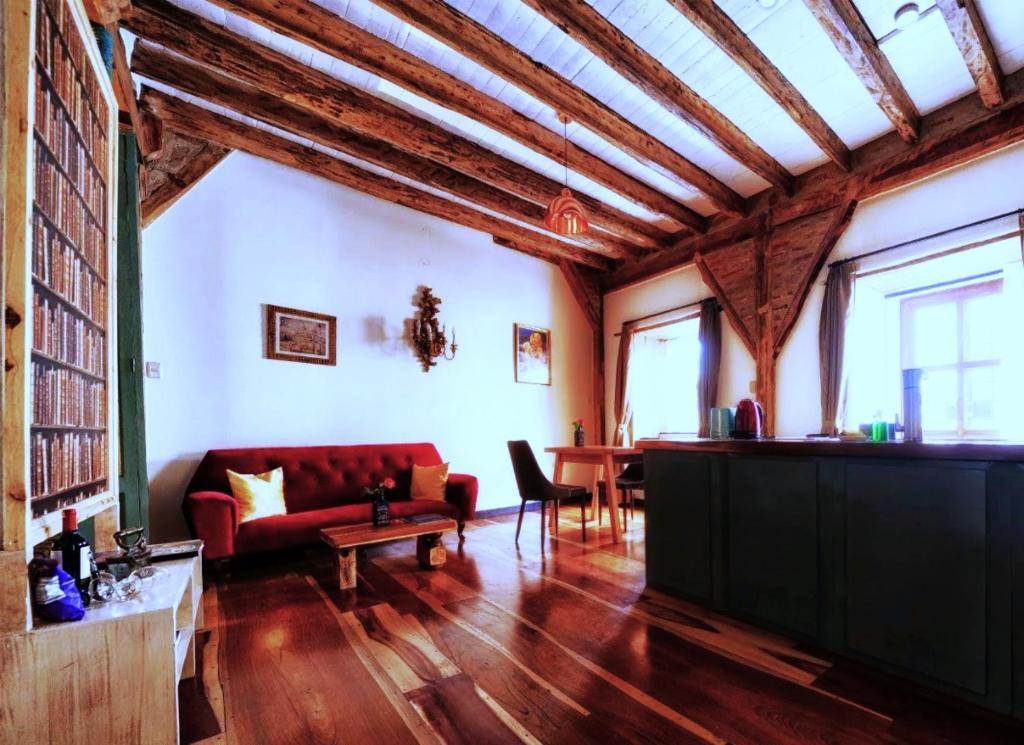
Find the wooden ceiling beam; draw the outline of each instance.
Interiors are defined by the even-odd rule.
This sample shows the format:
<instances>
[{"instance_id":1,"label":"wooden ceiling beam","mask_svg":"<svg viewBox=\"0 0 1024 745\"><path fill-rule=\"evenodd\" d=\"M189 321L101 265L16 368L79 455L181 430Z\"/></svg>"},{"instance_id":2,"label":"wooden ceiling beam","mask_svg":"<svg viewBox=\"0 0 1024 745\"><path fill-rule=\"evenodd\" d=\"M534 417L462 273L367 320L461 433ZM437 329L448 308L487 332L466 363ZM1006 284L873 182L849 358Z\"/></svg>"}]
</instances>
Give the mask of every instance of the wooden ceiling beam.
<instances>
[{"instance_id":1,"label":"wooden ceiling beam","mask_svg":"<svg viewBox=\"0 0 1024 745\"><path fill-rule=\"evenodd\" d=\"M284 54L239 35L162 0L136 0L132 15L123 22L129 30L174 52L225 73L330 119L339 126L387 141L398 148L446 165L545 207L563 185L394 104L359 89ZM624 240L648 248L659 247L667 235L655 227L583 193L575 195L589 212L591 223Z\"/></svg>"},{"instance_id":2,"label":"wooden ceiling beam","mask_svg":"<svg viewBox=\"0 0 1024 745\"><path fill-rule=\"evenodd\" d=\"M789 193L793 187L793 177L785 168L738 127L584 0L524 0L525 3L587 49L673 115L686 122L737 161L773 185Z\"/></svg>"},{"instance_id":3,"label":"wooden ceiling beam","mask_svg":"<svg viewBox=\"0 0 1024 745\"><path fill-rule=\"evenodd\" d=\"M83 0L83 5L90 20L103 26L114 24L131 12L131 0Z\"/></svg>"},{"instance_id":4,"label":"wooden ceiling beam","mask_svg":"<svg viewBox=\"0 0 1024 745\"><path fill-rule=\"evenodd\" d=\"M796 88L725 12L712 0L668 0L673 6L749 75L793 120L827 156L843 170L850 169L850 151L843 141Z\"/></svg>"},{"instance_id":5,"label":"wooden ceiling beam","mask_svg":"<svg viewBox=\"0 0 1024 745\"><path fill-rule=\"evenodd\" d=\"M113 77L112 81L116 99L120 112L127 114L131 127L136 133L141 133L143 126L142 118L138 108L136 96L124 45L116 25L110 28L114 44ZM152 154L151 141L139 136L137 140L137 145L144 160Z\"/></svg>"},{"instance_id":6,"label":"wooden ceiling beam","mask_svg":"<svg viewBox=\"0 0 1024 745\"><path fill-rule=\"evenodd\" d=\"M906 186L1010 146L1024 141L1024 69L1005 78L1006 103L997 110L986 109L973 93L921 118L921 140L910 146L894 132L852 151L853 169L846 175L829 163L800 176L796 194L789 198L777 191L758 195L752 200L755 211L749 218L717 221L705 236L683 239L670 248L620 267L607 279L606 290L622 287L691 263L696 253L707 254L757 236L763 228L764 217L770 210L775 226L838 207L851 200L863 201Z\"/></svg>"},{"instance_id":7,"label":"wooden ceiling beam","mask_svg":"<svg viewBox=\"0 0 1024 745\"><path fill-rule=\"evenodd\" d=\"M314 142L388 170L400 176L443 191L547 232L543 222L546 210L542 207L433 161L401 151L385 142L337 126L318 115L246 84L166 52L141 39L133 50L132 70L147 78L305 138ZM573 242L614 259L634 257L647 253L597 230L575 238Z\"/></svg>"},{"instance_id":8,"label":"wooden ceiling beam","mask_svg":"<svg viewBox=\"0 0 1024 745\"><path fill-rule=\"evenodd\" d=\"M975 0L935 0L955 42L961 53L985 106L991 108L1001 105L1005 101L1002 88L1003 77L997 56L976 4Z\"/></svg>"},{"instance_id":9,"label":"wooden ceiling beam","mask_svg":"<svg viewBox=\"0 0 1024 745\"><path fill-rule=\"evenodd\" d=\"M917 140L920 114L852 0L804 0L805 5L815 16L830 39L882 111L890 120L902 139L910 144Z\"/></svg>"},{"instance_id":10,"label":"wooden ceiling beam","mask_svg":"<svg viewBox=\"0 0 1024 745\"><path fill-rule=\"evenodd\" d=\"M375 0L375 4L434 37L444 44L503 78L557 111L563 113L635 158L641 163L665 176L699 190L720 210L738 215L746 212L745 200L728 186L688 159L632 123L545 65L533 59L485 27L441 0Z\"/></svg>"},{"instance_id":11,"label":"wooden ceiling beam","mask_svg":"<svg viewBox=\"0 0 1024 745\"><path fill-rule=\"evenodd\" d=\"M612 266L608 260L585 249L568 244L463 205L343 161L315 149L191 104L166 94L150 89L144 89L141 102L161 119L165 128L228 148L240 150L318 176L381 199L458 224L528 246L532 252L544 254L544 258L555 263L563 257L606 272Z\"/></svg>"},{"instance_id":12,"label":"wooden ceiling beam","mask_svg":"<svg viewBox=\"0 0 1024 745\"><path fill-rule=\"evenodd\" d=\"M544 127L501 101L477 90L470 85L318 5L301 0L210 0L222 8L374 74L444 107L480 122L557 162L563 161L564 146L561 134ZM603 186L627 197L651 212L669 218L681 226L701 233L706 227L706 220L695 211L570 142L568 146L568 161L572 170Z\"/></svg>"},{"instance_id":13,"label":"wooden ceiling beam","mask_svg":"<svg viewBox=\"0 0 1024 745\"><path fill-rule=\"evenodd\" d=\"M145 193L140 205L142 226L146 227L165 212L229 154L230 149L180 134L172 133L166 147L144 166L143 180Z\"/></svg>"}]
</instances>

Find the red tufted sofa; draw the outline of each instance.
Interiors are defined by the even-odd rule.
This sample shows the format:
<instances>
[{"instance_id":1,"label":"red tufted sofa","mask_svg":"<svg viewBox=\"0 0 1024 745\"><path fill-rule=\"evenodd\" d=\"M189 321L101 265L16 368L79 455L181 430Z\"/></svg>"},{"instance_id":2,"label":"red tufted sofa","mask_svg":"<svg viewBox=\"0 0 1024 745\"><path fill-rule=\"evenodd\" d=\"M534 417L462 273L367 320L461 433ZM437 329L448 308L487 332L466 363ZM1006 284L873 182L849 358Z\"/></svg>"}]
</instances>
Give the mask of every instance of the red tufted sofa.
<instances>
[{"instance_id":1,"label":"red tufted sofa","mask_svg":"<svg viewBox=\"0 0 1024 745\"><path fill-rule=\"evenodd\" d=\"M187 487L183 507L191 533L205 542L204 557L212 560L265 551L314 544L319 540L319 532L323 527L372 521L371 504L362 494L363 487L378 485L384 478L393 477L398 485L390 497L392 515L398 517L429 513L445 514L457 520L461 540L465 522L474 518L478 484L475 476L450 473L444 502L409 498L412 465L436 465L443 462L433 443L229 449L208 450ZM261 473L282 466L287 515L262 518L239 524L237 504L231 494L226 472L227 468L239 473Z\"/></svg>"}]
</instances>

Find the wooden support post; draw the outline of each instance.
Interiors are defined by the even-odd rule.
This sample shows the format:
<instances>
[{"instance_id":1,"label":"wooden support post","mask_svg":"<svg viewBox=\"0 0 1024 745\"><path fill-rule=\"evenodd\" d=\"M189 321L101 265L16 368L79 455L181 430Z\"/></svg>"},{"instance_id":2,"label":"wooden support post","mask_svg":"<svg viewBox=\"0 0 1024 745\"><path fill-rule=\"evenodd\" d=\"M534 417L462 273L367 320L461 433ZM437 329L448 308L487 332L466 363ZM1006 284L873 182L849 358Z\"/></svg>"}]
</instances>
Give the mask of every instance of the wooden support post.
<instances>
[{"instance_id":1,"label":"wooden support post","mask_svg":"<svg viewBox=\"0 0 1024 745\"><path fill-rule=\"evenodd\" d=\"M764 409L763 435L773 437L775 432L776 398L776 361L772 327L770 273L767 265L769 248L773 229L769 219L763 233L755 243L754 275L756 304L756 331L755 354L756 378L756 397Z\"/></svg>"},{"instance_id":2,"label":"wooden support post","mask_svg":"<svg viewBox=\"0 0 1024 745\"><path fill-rule=\"evenodd\" d=\"M341 590L355 589L357 584L357 563L356 548L343 548L338 550L337 555L337 561L339 582L339 586Z\"/></svg>"}]
</instances>

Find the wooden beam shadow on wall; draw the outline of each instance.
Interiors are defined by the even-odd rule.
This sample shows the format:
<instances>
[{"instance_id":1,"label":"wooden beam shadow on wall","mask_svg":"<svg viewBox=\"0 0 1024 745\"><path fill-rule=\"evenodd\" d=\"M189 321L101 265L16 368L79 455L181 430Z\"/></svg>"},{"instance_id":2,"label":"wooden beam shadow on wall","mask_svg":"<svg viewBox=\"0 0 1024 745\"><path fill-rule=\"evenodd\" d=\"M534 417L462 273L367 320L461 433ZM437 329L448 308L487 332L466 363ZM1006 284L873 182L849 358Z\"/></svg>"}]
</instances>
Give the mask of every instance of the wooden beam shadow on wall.
<instances>
[{"instance_id":1,"label":"wooden beam shadow on wall","mask_svg":"<svg viewBox=\"0 0 1024 745\"><path fill-rule=\"evenodd\" d=\"M702 278L719 301L729 321L755 360L757 373L756 395L766 410L765 434L774 435L776 418L776 366L778 357L797 321L815 280L823 268L825 260L849 225L858 202L849 198L837 208L827 209L775 227L766 216L760 234L705 255L697 254L694 259Z\"/></svg>"}]
</instances>

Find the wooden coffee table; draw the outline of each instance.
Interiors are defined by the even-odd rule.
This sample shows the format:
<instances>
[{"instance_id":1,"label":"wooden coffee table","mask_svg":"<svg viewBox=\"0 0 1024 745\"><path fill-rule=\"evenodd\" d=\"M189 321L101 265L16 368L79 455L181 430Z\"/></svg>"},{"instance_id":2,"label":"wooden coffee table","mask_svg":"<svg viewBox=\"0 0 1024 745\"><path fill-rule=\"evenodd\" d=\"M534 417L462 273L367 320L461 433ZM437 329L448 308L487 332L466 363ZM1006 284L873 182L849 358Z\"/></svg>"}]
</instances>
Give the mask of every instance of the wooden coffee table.
<instances>
[{"instance_id":1,"label":"wooden coffee table","mask_svg":"<svg viewBox=\"0 0 1024 745\"><path fill-rule=\"evenodd\" d=\"M446 560L446 552L440 537L443 532L456 529L458 525L454 519L440 516L429 522L413 522L406 518L392 518L389 525L376 528L371 522L321 529L321 539L337 552L339 583L341 589L354 589L357 583L356 552L357 547L417 536L417 558L422 569L432 569L443 565Z\"/></svg>"}]
</instances>

